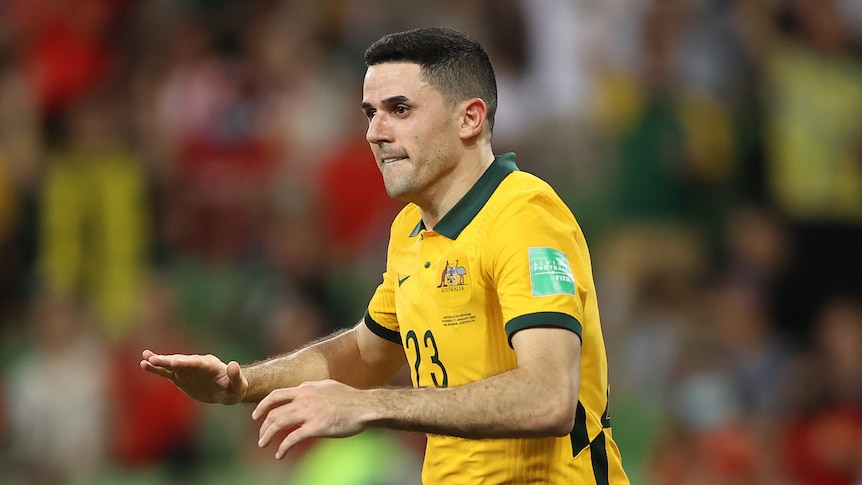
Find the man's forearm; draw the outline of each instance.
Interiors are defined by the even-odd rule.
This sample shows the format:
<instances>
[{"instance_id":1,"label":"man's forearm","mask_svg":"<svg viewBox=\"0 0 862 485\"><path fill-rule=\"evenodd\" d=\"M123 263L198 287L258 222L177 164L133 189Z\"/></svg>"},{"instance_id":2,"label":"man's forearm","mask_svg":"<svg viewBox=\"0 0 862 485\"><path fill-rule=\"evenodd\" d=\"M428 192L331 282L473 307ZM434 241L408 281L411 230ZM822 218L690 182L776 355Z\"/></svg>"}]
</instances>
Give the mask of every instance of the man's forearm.
<instances>
[{"instance_id":1,"label":"man's forearm","mask_svg":"<svg viewBox=\"0 0 862 485\"><path fill-rule=\"evenodd\" d=\"M331 379L341 380L332 374L339 374L331 362L352 361L353 354L358 354L354 344L355 340L350 335L352 329L339 331L328 336L317 340L293 352L264 360L242 367L250 386L242 401L249 402L258 402L274 389L296 386L304 382Z\"/></svg>"},{"instance_id":2,"label":"man's forearm","mask_svg":"<svg viewBox=\"0 0 862 485\"><path fill-rule=\"evenodd\" d=\"M573 427L578 387L577 376L561 379L537 376L520 368L461 387L434 389L378 389L368 392L369 426L480 439L485 438L559 436L570 433Z\"/></svg>"},{"instance_id":3,"label":"man's forearm","mask_svg":"<svg viewBox=\"0 0 862 485\"><path fill-rule=\"evenodd\" d=\"M333 379L357 388L366 388L388 384L399 364L397 360L400 354L396 354L396 359L369 351L362 352L358 339L363 337L359 335L366 328L361 320L358 325L348 330L342 330L315 341L296 351L249 365L242 368L250 386L242 401L247 402L258 402L275 389L297 386L305 382ZM367 339L367 329L364 334Z\"/></svg>"}]
</instances>

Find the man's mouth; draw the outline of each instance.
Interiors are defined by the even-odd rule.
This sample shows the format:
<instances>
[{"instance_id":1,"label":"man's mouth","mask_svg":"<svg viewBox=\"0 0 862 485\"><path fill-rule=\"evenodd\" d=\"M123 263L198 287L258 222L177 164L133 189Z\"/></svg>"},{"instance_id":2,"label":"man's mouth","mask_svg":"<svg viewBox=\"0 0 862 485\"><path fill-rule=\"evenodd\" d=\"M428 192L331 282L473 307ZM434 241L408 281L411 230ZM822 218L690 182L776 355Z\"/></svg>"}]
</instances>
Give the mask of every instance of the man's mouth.
<instances>
[{"instance_id":1,"label":"man's mouth","mask_svg":"<svg viewBox=\"0 0 862 485\"><path fill-rule=\"evenodd\" d=\"M386 157L381 159L382 163L385 164L396 162L408 158L407 156L400 156L396 157Z\"/></svg>"}]
</instances>

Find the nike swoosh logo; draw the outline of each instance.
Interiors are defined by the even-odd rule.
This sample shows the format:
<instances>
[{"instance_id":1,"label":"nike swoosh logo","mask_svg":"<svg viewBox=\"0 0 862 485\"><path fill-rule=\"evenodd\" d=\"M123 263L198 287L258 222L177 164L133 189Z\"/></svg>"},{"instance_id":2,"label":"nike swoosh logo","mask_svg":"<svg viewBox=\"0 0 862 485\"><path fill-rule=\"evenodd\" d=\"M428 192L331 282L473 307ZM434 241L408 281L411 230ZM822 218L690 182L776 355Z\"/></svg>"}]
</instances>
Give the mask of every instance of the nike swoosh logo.
<instances>
[{"instance_id":1,"label":"nike swoosh logo","mask_svg":"<svg viewBox=\"0 0 862 485\"><path fill-rule=\"evenodd\" d=\"M400 287L410 276L411 275L407 275L407 276L398 279L398 286Z\"/></svg>"}]
</instances>

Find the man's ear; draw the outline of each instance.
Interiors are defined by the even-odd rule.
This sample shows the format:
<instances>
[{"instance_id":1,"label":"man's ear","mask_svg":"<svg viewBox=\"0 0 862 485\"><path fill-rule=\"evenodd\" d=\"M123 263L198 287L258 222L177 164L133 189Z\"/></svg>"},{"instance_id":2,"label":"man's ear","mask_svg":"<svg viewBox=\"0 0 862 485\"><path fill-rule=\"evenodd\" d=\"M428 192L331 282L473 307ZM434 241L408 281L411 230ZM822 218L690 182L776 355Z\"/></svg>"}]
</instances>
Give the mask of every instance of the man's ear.
<instances>
[{"instance_id":1,"label":"man's ear","mask_svg":"<svg viewBox=\"0 0 862 485\"><path fill-rule=\"evenodd\" d=\"M463 102L462 109L462 114L460 132L461 139L467 139L476 137L482 134L487 120L487 106L481 98L472 98Z\"/></svg>"}]
</instances>

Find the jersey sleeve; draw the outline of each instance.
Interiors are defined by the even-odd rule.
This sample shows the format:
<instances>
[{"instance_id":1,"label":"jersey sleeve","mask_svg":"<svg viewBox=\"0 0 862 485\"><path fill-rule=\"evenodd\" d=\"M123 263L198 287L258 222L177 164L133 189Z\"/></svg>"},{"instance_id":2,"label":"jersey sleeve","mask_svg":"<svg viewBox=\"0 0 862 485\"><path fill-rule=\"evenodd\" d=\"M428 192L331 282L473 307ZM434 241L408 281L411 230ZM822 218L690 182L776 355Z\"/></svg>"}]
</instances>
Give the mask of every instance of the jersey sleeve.
<instances>
[{"instance_id":1,"label":"jersey sleeve","mask_svg":"<svg viewBox=\"0 0 862 485\"><path fill-rule=\"evenodd\" d=\"M393 243L398 217L392 228L387 254L386 268L383 274L383 281L376 289L370 301L364 316L364 322L371 331L380 337L398 344L402 343L396 314L395 299L395 289L396 285L395 276L391 268Z\"/></svg>"},{"instance_id":2,"label":"jersey sleeve","mask_svg":"<svg viewBox=\"0 0 862 485\"><path fill-rule=\"evenodd\" d=\"M365 313L364 318L365 325L374 333L380 337L400 345L402 342L398 328L397 320L394 311L391 312L385 309L386 305L385 300L392 298L391 289L387 296L386 281L386 277L384 273L384 282L379 285L372 298Z\"/></svg>"},{"instance_id":3,"label":"jersey sleeve","mask_svg":"<svg viewBox=\"0 0 862 485\"><path fill-rule=\"evenodd\" d=\"M592 276L582 234L572 213L553 192L531 192L500 209L489 231L490 271L498 295L509 343L516 332L529 327L558 327L568 329L582 337L582 323L584 319L584 303Z\"/></svg>"}]
</instances>

